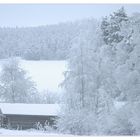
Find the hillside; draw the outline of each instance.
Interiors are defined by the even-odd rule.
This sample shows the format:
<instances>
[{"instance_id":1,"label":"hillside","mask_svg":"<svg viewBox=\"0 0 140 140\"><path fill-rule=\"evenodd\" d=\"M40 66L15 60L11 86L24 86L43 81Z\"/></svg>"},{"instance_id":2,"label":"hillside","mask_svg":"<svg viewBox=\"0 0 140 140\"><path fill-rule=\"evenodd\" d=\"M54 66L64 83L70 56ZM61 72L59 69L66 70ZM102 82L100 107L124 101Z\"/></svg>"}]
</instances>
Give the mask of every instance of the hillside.
<instances>
[{"instance_id":1,"label":"hillside","mask_svg":"<svg viewBox=\"0 0 140 140\"><path fill-rule=\"evenodd\" d=\"M40 92L45 90L53 92L58 92L62 91L62 88L58 85L63 81L64 77L63 73L66 69L66 61L34 61L20 60L21 66L23 69L27 71L27 75L31 77L31 78L35 83L37 87L37 88ZM4 61L5 60L1 60L0 66L0 70L1 70L1 66Z\"/></svg>"}]
</instances>

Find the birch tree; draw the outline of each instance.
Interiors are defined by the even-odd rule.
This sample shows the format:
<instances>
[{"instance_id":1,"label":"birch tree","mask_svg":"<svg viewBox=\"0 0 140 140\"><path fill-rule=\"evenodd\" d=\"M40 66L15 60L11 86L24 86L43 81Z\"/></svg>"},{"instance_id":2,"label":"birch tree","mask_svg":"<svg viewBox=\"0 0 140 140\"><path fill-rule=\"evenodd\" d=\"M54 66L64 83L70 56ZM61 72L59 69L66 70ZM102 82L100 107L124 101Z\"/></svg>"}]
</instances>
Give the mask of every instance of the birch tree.
<instances>
[{"instance_id":1,"label":"birch tree","mask_svg":"<svg viewBox=\"0 0 140 140\"><path fill-rule=\"evenodd\" d=\"M12 58L8 60L7 59L3 66L0 78L0 83L1 91L0 95L2 99L6 102L15 103L24 103L30 101L31 101L31 97L34 97L36 93L36 89L32 81L27 77L26 73L22 68L21 70L18 60L16 58Z\"/></svg>"}]
</instances>

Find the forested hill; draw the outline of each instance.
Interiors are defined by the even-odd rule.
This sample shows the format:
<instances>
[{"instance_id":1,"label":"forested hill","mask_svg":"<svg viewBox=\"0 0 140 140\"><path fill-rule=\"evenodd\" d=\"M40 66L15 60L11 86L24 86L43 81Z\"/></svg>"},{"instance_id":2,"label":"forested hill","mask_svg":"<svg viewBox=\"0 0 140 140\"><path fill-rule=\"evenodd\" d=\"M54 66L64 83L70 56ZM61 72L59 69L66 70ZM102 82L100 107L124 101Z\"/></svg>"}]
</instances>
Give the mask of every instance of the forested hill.
<instances>
[{"instance_id":1,"label":"forested hill","mask_svg":"<svg viewBox=\"0 0 140 140\"><path fill-rule=\"evenodd\" d=\"M0 59L7 58L13 56L18 56L28 60L62 60L66 59L69 51L70 46L72 41L75 37L79 33L80 29L87 29L92 27L90 26L94 26L96 20L92 19L84 19L86 20L76 21L72 23L68 22L69 23L60 23L62 24L34 27L12 28L6 27L0 28Z\"/></svg>"}]
</instances>

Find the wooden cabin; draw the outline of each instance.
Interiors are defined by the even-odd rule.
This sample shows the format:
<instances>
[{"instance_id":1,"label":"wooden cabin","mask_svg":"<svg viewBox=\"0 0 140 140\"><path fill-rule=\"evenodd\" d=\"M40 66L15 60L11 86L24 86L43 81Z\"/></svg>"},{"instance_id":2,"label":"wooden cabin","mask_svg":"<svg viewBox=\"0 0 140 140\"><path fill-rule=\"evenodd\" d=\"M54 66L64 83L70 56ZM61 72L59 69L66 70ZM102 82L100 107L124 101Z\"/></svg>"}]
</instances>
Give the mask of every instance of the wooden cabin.
<instances>
[{"instance_id":1,"label":"wooden cabin","mask_svg":"<svg viewBox=\"0 0 140 140\"><path fill-rule=\"evenodd\" d=\"M4 118L4 114L3 116L2 112L0 108L0 127L2 127L3 122Z\"/></svg>"},{"instance_id":2,"label":"wooden cabin","mask_svg":"<svg viewBox=\"0 0 140 140\"><path fill-rule=\"evenodd\" d=\"M39 123L43 126L46 124L53 127L54 126L55 126L56 119L58 118L58 114L60 110L60 106L57 104L28 104L12 103L14 104L8 103L0 103L0 123L2 127L12 128L17 129L26 129L35 128L37 123Z\"/></svg>"}]
</instances>

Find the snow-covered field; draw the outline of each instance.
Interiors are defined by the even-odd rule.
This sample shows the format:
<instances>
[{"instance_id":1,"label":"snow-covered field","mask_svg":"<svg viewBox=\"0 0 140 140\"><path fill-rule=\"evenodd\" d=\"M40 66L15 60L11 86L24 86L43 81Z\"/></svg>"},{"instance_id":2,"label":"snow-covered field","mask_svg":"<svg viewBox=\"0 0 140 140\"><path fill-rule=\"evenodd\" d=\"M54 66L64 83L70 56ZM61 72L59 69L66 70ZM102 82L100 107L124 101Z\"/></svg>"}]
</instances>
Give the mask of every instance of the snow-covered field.
<instances>
[{"instance_id":1,"label":"snow-covered field","mask_svg":"<svg viewBox=\"0 0 140 140\"><path fill-rule=\"evenodd\" d=\"M0 128L0 136L69 136L71 135L66 135L58 133L52 132L41 131L32 129L28 130L11 130Z\"/></svg>"},{"instance_id":2,"label":"snow-covered field","mask_svg":"<svg viewBox=\"0 0 140 140\"><path fill-rule=\"evenodd\" d=\"M46 91L57 92L61 92L62 90L63 89L59 86L62 81L63 81L64 77L63 73L66 69L66 61L34 61L20 60L22 68L27 71L28 76L30 76L32 80L36 83L37 88L40 92L45 90ZM2 59L0 64L2 64L4 62Z\"/></svg>"}]
</instances>

